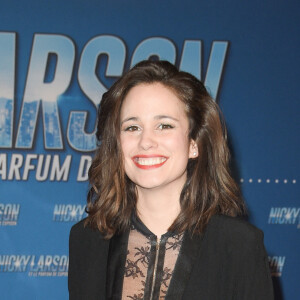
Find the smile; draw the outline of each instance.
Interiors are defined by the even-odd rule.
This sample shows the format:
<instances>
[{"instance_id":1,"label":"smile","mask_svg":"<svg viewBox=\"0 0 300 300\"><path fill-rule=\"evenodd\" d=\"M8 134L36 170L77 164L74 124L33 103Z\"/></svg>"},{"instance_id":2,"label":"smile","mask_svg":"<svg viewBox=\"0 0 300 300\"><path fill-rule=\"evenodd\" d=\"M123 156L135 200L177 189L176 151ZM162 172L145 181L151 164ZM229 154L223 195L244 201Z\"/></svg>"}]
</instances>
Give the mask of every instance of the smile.
<instances>
[{"instance_id":1,"label":"smile","mask_svg":"<svg viewBox=\"0 0 300 300\"><path fill-rule=\"evenodd\" d=\"M136 166L142 169L151 169L160 167L166 162L168 158L163 156L153 156L149 157L145 156L134 156L132 159Z\"/></svg>"}]
</instances>

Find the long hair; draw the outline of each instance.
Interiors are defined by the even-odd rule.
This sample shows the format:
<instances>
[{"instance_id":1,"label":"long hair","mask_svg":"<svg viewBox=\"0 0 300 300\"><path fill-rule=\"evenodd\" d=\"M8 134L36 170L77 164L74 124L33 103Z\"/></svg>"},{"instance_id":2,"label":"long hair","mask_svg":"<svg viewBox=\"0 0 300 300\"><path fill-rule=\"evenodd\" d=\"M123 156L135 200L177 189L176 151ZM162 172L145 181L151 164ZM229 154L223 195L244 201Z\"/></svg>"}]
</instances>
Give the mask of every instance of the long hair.
<instances>
[{"instance_id":1,"label":"long hair","mask_svg":"<svg viewBox=\"0 0 300 300\"><path fill-rule=\"evenodd\" d=\"M216 214L222 214L232 216L242 215L245 209L238 187L229 172L229 151L227 145L227 134L220 110L208 93L203 84L191 74L180 71L167 61L144 61L139 63L127 73L120 78L103 96L98 111L97 138L99 145L89 171L90 190L89 188L87 211L89 215L85 223L94 228L98 228L107 239L111 238L114 234L124 232L130 225L131 214L136 208L137 197L134 184L125 174L123 158L120 140L120 113L123 102L130 89L140 84L160 83L174 92L179 99L185 104L186 114L189 121L189 139L193 139L197 145L199 154L197 158L189 159L187 167L187 178L180 196L181 211L169 229L181 232L188 230L192 232L201 233L212 216Z\"/></svg>"}]
</instances>

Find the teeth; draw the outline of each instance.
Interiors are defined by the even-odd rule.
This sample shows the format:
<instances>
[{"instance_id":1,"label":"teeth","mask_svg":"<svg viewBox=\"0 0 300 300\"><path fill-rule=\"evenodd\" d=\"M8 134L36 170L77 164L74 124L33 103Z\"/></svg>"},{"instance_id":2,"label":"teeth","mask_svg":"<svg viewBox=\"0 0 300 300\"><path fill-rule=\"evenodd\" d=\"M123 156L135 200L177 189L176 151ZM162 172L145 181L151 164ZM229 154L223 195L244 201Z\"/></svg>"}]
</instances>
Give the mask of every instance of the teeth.
<instances>
[{"instance_id":1,"label":"teeth","mask_svg":"<svg viewBox=\"0 0 300 300\"><path fill-rule=\"evenodd\" d=\"M163 162L167 160L166 159L165 157L156 157L152 158L137 158L135 159L138 164L143 165L152 166L150 165L155 165L163 163Z\"/></svg>"}]
</instances>

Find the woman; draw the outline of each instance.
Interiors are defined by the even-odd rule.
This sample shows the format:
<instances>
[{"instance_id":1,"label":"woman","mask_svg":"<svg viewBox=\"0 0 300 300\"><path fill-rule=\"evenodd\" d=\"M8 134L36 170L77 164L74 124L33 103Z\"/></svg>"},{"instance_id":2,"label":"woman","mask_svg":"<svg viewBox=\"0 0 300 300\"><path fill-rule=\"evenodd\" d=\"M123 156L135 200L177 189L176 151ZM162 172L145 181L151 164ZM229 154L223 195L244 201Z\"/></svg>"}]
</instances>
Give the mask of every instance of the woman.
<instances>
[{"instance_id":1,"label":"woman","mask_svg":"<svg viewBox=\"0 0 300 300\"><path fill-rule=\"evenodd\" d=\"M211 299L264 300L273 299L272 287L264 245L262 231L236 217L243 215L244 207L237 185L229 174L228 163L229 155L226 143L226 133L220 118L220 112L201 82L188 73L180 72L167 61L145 61L138 64L114 84L108 92L104 94L99 108L97 135L99 146L89 172L90 188L87 208L88 218L73 226L70 234L69 299L143 299L147 300L166 299Z\"/></svg>"}]
</instances>

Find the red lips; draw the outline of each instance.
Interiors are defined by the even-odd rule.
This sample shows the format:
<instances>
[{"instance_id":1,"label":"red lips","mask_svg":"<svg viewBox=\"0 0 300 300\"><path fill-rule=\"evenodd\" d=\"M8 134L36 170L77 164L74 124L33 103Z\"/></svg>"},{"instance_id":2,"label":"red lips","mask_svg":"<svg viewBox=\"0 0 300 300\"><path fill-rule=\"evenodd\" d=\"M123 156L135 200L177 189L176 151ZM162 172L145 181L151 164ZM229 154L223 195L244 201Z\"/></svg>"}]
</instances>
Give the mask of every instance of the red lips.
<instances>
[{"instance_id":1,"label":"red lips","mask_svg":"<svg viewBox=\"0 0 300 300\"><path fill-rule=\"evenodd\" d=\"M168 157L161 155L157 155L153 154L151 155L137 155L132 157L132 159L134 163L138 168L146 170L158 168L162 166L168 159ZM144 164L141 164L142 161L139 160L143 158L150 159L152 158L154 163L146 164L144 163L148 163L145 161L143 161ZM160 161L159 163L155 163L155 159L157 159L157 161ZM161 157L162 158L166 160L162 161L161 161Z\"/></svg>"}]
</instances>

